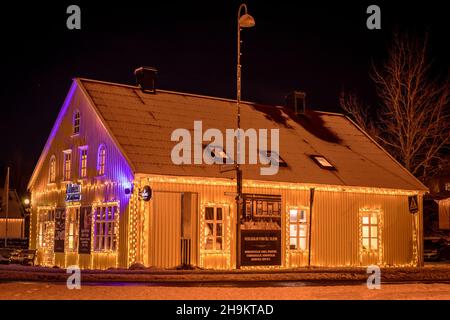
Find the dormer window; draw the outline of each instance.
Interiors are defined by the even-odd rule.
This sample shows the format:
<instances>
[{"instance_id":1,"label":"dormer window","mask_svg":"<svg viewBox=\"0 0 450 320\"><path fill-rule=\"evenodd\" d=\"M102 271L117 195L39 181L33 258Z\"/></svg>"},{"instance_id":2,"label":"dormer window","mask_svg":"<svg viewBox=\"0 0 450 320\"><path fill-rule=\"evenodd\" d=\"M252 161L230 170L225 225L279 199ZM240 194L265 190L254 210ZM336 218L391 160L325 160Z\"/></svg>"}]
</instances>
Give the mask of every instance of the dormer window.
<instances>
[{"instance_id":1,"label":"dormer window","mask_svg":"<svg viewBox=\"0 0 450 320\"><path fill-rule=\"evenodd\" d=\"M320 168L328 170L336 170L335 166L328 161L324 156L318 155L310 155L311 158Z\"/></svg>"},{"instance_id":2,"label":"dormer window","mask_svg":"<svg viewBox=\"0 0 450 320\"><path fill-rule=\"evenodd\" d=\"M103 145L101 145L98 150L97 169L97 175L100 176L104 175L105 173L106 155L106 147Z\"/></svg>"},{"instance_id":3,"label":"dormer window","mask_svg":"<svg viewBox=\"0 0 450 320\"><path fill-rule=\"evenodd\" d=\"M76 110L73 115L73 135L78 135L80 132L80 124L81 118L79 110Z\"/></svg>"}]
</instances>

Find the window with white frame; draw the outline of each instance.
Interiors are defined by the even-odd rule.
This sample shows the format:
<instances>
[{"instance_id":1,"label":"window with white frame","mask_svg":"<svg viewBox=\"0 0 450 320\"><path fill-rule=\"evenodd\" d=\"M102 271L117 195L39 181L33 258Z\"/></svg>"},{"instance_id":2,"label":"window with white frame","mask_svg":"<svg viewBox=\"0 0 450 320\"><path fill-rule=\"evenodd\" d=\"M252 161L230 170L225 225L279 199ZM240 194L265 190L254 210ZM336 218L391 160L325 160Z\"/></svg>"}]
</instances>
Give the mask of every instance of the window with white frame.
<instances>
[{"instance_id":1,"label":"window with white frame","mask_svg":"<svg viewBox=\"0 0 450 320\"><path fill-rule=\"evenodd\" d=\"M106 147L103 145L101 145L98 150L97 170L97 174L100 176L105 174L106 155Z\"/></svg>"},{"instance_id":2,"label":"window with white frame","mask_svg":"<svg viewBox=\"0 0 450 320\"><path fill-rule=\"evenodd\" d=\"M307 250L307 234L308 230L307 217L307 211L308 210L304 209L293 208L289 210L289 248L292 250Z\"/></svg>"},{"instance_id":3,"label":"window with white frame","mask_svg":"<svg viewBox=\"0 0 450 320\"><path fill-rule=\"evenodd\" d=\"M71 167L72 155L71 150L66 150L68 151L64 151L64 158L63 173L63 177L64 181L69 181L71 178Z\"/></svg>"},{"instance_id":4,"label":"window with white frame","mask_svg":"<svg viewBox=\"0 0 450 320\"><path fill-rule=\"evenodd\" d=\"M207 206L204 211L205 229L205 235L204 250L223 250L224 246L224 207L219 207Z\"/></svg>"},{"instance_id":5,"label":"window with white frame","mask_svg":"<svg viewBox=\"0 0 450 320\"><path fill-rule=\"evenodd\" d=\"M73 135L78 135L80 132L80 126L81 116L79 110L76 110L73 115Z\"/></svg>"},{"instance_id":6,"label":"window with white frame","mask_svg":"<svg viewBox=\"0 0 450 320\"><path fill-rule=\"evenodd\" d=\"M94 213L94 251L98 251L102 252L109 251L116 251L117 243L116 225L118 216L118 212L119 208L117 205L106 205L96 206Z\"/></svg>"},{"instance_id":7,"label":"window with white frame","mask_svg":"<svg viewBox=\"0 0 450 320\"><path fill-rule=\"evenodd\" d=\"M87 159L88 151L87 147L84 147L80 148L80 177L83 178L87 177Z\"/></svg>"},{"instance_id":8,"label":"window with white frame","mask_svg":"<svg viewBox=\"0 0 450 320\"><path fill-rule=\"evenodd\" d=\"M379 228L379 221L378 212L374 211L368 211L361 214L361 243L363 251L367 252L372 253L378 252L378 248L379 246L378 242Z\"/></svg>"},{"instance_id":9,"label":"window with white frame","mask_svg":"<svg viewBox=\"0 0 450 320\"><path fill-rule=\"evenodd\" d=\"M49 181L50 183L54 183L56 180L56 157L53 155L52 155L49 162Z\"/></svg>"},{"instance_id":10,"label":"window with white frame","mask_svg":"<svg viewBox=\"0 0 450 320\"><path fill-rule=\"evenodd\" d=\"M79 225L80 211L80 207L73 207L67 209L66 218L66 228L67 232L66 236L67 244L66 248L68 252L76 252L78 249Z\"/></svg>"}]
</instances>

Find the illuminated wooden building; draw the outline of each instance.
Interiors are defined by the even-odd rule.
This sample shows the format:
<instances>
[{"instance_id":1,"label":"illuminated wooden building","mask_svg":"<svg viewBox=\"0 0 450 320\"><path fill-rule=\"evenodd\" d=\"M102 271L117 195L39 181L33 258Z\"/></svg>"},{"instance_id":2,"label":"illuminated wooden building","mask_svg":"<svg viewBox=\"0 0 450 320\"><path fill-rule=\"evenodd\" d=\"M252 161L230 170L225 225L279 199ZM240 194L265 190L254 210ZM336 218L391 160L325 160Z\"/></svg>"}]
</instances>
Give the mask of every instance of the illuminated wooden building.
<instances>
[{"instance_id":1,"label":"illuminated wooden building","mask_svg":"<svg viewBox=\"0 0 450 320\"><path fill-rule=\"evenodd\" d=\"M176 142L171 142L171 133L179 127L193 131L194 121L201 120L204 128L216 128L223 131L235 128L236 102L231 100L119 84L75 78L28 185L32 195L31 248L38 248L39 264L65 266L78 264L83 268L127 267L136 262L155 267L174 268L184 261L203 268L236 269L236 257L241 256L241 268L289 268L305 266L362 266L373 264L388 266L422 265L422 198L427 189L347 117L340 114L308 111L243 102L241 116L243 128L269 129L278 128L280 133L280 169L276 175L260 176L260 165L243 165L244 218L240 227L243 237L239 253L236 248L236 207L235 202L236 180L234 171L223 172L223 166L202 164L176 165L171 160L171 151ZM410 213L410 200L418 204L418 214Z\"/></svg>"}]
</instances>

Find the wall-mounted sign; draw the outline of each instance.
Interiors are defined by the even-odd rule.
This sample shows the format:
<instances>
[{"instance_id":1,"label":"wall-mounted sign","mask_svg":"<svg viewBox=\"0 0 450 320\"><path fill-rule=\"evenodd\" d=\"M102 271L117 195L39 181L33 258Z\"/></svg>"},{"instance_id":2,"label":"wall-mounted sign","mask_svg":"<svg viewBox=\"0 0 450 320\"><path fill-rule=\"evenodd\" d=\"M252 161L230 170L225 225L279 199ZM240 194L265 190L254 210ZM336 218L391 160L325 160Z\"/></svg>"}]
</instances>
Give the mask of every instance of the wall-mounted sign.
<instances>
[{"instance_id":1,"label":"wall-mounted sign","mask_svg":"<svg viewBox=\"0 0 450 320\"><path fill-rule=\"evenodd\" d=\"M64 252L65 246L65 215L66 213L64 208L57 208L55 211L55 223L54 244L54 252Z\"/></svg>"},{"instance_id":2,"label":"wall-mounted sign","mask_svg":"<svg viewBox=\"0 0 450 320\"><path fill-rule=\"evenodd\" d=\"M417 195L412 195L414 196L409 196L408 199L409 209L410 213L417 213L419 211L418 204L418 199Z\"/></svg>"},{"instance_id":3,"label":"wall-mounted sign","mask_svg":"<svg viewBox=\"0 0 450 320\"><path fill-rule=\"evenodd\" d=\"M79 234L79 241L78 252L84 254L90 254L91 250L91 236L92 214L92 207L80 207Z\"/></svg>"},{"instance_id":4,"label":"wall-mounted sign","mask_svg":"<svg viewBox=\"0 0 450 320\"><path fill-rule=\"evenodd\" d=\"M152 190L150 186L144 186L144 187L140 192L140 199L144 201L149 201L152 197Z\"/></svg>"},{"instance_id":5,"label":"wall-mounted sign","mask_svg":"<svg viewBox=\"0 0 450 320\"><path fill-rule=\"evenodd\" d=\"M281 230L241 230L241 266L258 266L281 265Z\"/></svg>"},{"instance_id":6,"label":"wall-mounted sign","mask_svg":"<svg viewBox=\"0 0 450 320\"><path fill-rule=\"evenodd\" d=\"M69 183L66 187L66 196L65 201L68 202L76 202L81 201L81 186L82 185Z\"/></svg>"}]
</instances>

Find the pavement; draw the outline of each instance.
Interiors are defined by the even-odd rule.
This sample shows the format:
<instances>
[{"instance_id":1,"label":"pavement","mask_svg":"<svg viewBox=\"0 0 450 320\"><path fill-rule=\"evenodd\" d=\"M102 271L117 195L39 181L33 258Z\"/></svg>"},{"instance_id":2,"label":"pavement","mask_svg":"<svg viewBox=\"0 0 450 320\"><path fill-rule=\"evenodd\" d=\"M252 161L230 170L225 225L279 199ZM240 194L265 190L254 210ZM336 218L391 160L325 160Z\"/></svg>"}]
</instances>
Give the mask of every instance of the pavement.
<instances>
[{"instance_id":1,"label":"pavement","mask_svg":"<svg viewBox=\"0 0 450 320\"><path fill-rule=\"evenodd\" d=\"M260 287L256 290L251 287L228 287L206 286L202 287L158 286L143 284L124 285L120 283L106 285L88 284L81 283L81 289L68 289L64 283L28 282L9 282L0 284L0 300L129 300L237 300L319 300L323 299L332 300L395 300L399 299L450 300L450 284L438 283L428 283L387 284L381 283L380 289L368 289L366 285L301 286L273 287Z\"/></svg>"}]
</instances>

